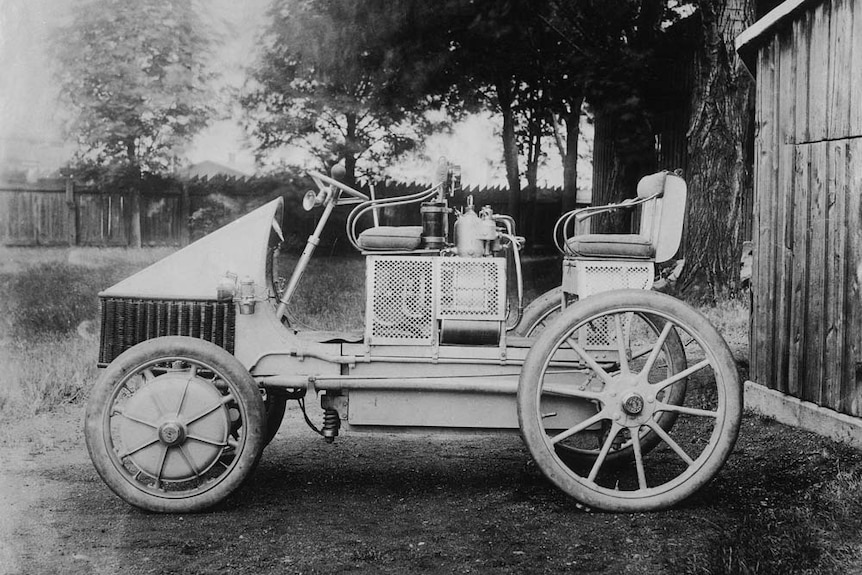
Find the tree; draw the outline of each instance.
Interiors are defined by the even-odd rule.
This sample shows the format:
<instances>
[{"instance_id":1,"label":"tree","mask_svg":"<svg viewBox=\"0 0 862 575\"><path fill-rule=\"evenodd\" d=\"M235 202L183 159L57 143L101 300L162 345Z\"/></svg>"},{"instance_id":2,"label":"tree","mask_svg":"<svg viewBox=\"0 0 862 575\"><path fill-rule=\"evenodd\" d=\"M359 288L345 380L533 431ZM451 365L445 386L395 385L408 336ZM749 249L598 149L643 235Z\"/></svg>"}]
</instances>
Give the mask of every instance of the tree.
<instances>
[{"instance_id":1,"label":"tree","mask_svg":"<svg viewBox=\"0 0 862 575\"><path fill-rule=\"evenodd\" d=\"M734 47L734 38L754 22L754 3L749 0L703 0L698 2L702 33L702 45L696 56L696 89L692 96L692 117L690 121L688 148L689 155L687 228L684 238L686 265L682 281L687 286L695 282L707 284L713 299L723 290L735 291L739 283L739 260L741 252L744 198L753 187L752 172L754 101L754 83L743 67Z\"/></svg>"},{"instance_id":2,"label":"tree","mask_svg":"<svg viewBox=\"0 0 862 575\"><path fill-rule=\"evenodd\" d=\"M253 72L253 83L243 102L251 129L258 139L259 156L290 143L299 145L317 156L325 168L343 159L349 181L353 182L357 176L373 172L381 163L412 149L433 124L425 113L438 104L425 87L418 89L414 73L421 64L434 67L434 60L423 59L423 54L443 54L445 49L429 50L404 37L395 42L394 36L410 27L407 22L418 17L410 3L352 0L277 0L269 11L271 21L266 35L263 56ZM424 42L443 41L429 37Z\"/></svg>"},{"instance_id":3,"label":"tree","mask_svg":"<svg viewBox=\"0 0 862 575\"><path fill-rule=\"evenodd\" d=\"M74 14L71 23L57 31L53 52L58 64L57 76L63 98L74 113L68 128L79 143L79 160L101 167L118 166L133 176L162 171L170 167L180 147L205 126L212 113L209 85L213 75L207 71L205 58L209 45L203 26L194 9L194 5L184 0L94 0L80 5Z\"/></svg>"},{"instance_id":4,"label":"tree","mask_svg":"<svg viewBox=\"0 0 862 575\"><path fill-rule=\"evenodd\" d=\"M520 109L521 115L531 116L526 102L530 95L537 96L535 59L529 48L529 39L536 31L537 19L535 15L537 5L526 0L497 1L493 0L479 0L462 4L462 13L455 18L449 32L451 36L452 66L455 71L453 80L459 87L458 94L481 103L501 116L503 153L508 186L508 214L519 220L521 192L518 128L519 102L524 104ZM521 129L521 147L528 149L532 133L530 129ZM457 20L462 20L465 24L458 27ZM532 88L527 79L534 80Z\"/></svg>"}]
</instances>

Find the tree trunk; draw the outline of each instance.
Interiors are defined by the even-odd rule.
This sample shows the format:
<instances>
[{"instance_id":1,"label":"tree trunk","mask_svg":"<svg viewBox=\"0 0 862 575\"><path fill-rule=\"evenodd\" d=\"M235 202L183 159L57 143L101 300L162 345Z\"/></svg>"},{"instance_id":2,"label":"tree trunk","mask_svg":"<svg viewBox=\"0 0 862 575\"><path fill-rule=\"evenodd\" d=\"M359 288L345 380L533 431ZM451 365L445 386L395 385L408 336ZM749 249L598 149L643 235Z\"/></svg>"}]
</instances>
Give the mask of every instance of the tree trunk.
<instances>
[{"instance_id":1,"label":"tree trunk","mask_svg":"<svg viewBox=\"0 0 862 575\"><path fill-rule=\"evenodd\" d=\"M526 177L527 183L525 207L523 211L524 229L523 235L529 239L527 244L530 248L535 245L538 239L538 226L536 220L537 211L536 206L538 186L538 170L541 153L542 125L536 114L531 113L529 120L530 124L528 132Z\"/></svg>"},{"instance_id":2,"label":"tree trunk","mask_svg":"<svg viewBox=\"0 0 862 575\"><path fill-rule=\"evenodd\" d=\"M750 160L753 141L754 83L743 67L734 49L734 38L754 21L754 6L750 0L704 0L699 3L703 32L703 45L696 58L696 81L688 139L689 160L687 225L683 243L686 262L682 283L684 289L701 282L714 299L723 291L735 292L739 284L739 265L743 231L745 197L752 192L752 175Z\"/></svg>"},{"instance_id":3,"label":"tree trunk","mask_svg":"<svg viewBox=\"0 0 862 575\"><path fill-rule=\"evenodd\" d=\"M566 212L576 208L577 201L578 149L580 130L581 107L583 100L582 96L574 100L569 111L563 118L566 130L566 142L565 153L563 157L563 176L562 211Z\"/></svg>"},{"instance_id":4,"label":"tree trunk","mask_svg":"<svg viewBox=\"0 0 862 575\"><path fill-rule=\"evenodd\" d=\"M344 159L345 165L345 184L352 187L356 187L356 161L357 139L356 130L357 132L357 118L355 114L348 112L345 116L346 122Z\"/></svg>"},{"instance_id":5,"label":"tree trunk","mask_svg":"<svg viewBox=\"0 0 862 575\"><path fill-rule=\"evenodd\" d=\"M520 207L520 179L518 163L518 151L515 130L515 114L513 108L513 102L514 96L507 77L496 82L496 93L503 120L502 136L503 140L504 159L509 190L508 199L508 214L519 223Z\"/></svg>"},{"instance_id":6,"label":"tree trunk","mask_svg":"<svg viewBox=\"0 0 862 575\"><path fill-rule=\"evenodd\" d=\"M655 170L656 157L654 139L644 110L640 106L627 103L596 108L595 115L595 133L593 163L593 182L592 205L596 206L619 202L625 199L634 197L639 179ZM628 209L590 218L592 233L633 233L632 212Z\"/></svg>"}]
</instances>

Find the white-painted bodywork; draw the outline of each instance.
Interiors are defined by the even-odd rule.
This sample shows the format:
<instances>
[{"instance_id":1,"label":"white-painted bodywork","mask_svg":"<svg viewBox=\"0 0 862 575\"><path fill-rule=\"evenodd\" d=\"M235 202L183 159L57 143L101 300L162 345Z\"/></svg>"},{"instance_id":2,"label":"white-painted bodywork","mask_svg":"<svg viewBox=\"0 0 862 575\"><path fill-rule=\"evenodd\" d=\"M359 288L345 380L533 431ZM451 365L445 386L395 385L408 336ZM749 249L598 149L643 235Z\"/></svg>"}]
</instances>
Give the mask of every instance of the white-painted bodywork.
<instances>
[{"instance_id":1,"label":"white-painted bodywork","mask_svg":"<svg viewBox=\"0 0 862 575\"><path fill-rule=\"evenodd\" d=\"M274 225L280 220L283 200L278 198L148 267L108 288L98 295L105 297L136 297L161 299L215 300L219 279L229 272L241 278L248 276L253 279L256 285L262 287L268 285L265 276L268 240Z\"/></svg>"}]
</instances>

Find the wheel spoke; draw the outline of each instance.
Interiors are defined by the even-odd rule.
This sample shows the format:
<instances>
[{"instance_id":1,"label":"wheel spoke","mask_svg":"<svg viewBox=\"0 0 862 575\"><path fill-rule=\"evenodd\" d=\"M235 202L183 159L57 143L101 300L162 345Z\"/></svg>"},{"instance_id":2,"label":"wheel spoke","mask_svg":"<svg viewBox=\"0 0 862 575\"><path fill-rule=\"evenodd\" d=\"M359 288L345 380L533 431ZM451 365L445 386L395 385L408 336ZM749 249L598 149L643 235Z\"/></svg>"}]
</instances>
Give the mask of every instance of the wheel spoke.
<instances>
[{"instance_id":1,"label":"wheel spoke","mask_svg":"<svg viewBox=\"0 0 862 575\"><path fill-rule=\"evenodd\" d=\"M158 425L149 421L130 415L126 413L121 409L118 408L113 411L112 416L117 415L129 420L149 427L154 429L158 429Z\"/></svg>"},{"instance_id":2,"label":"wheel spoke","mask_svg":"<svg viewBox=\"0 0 862 575\"><path fill-rule=\"evenodd\" d=\"M145 378L143 379L148 382L156 377L152 369L148 368L141 371L141 375Z\"/></svg>"},{"instance_id":3,"label":"wheel spoke","mask_svg":"<svg viewBox=\"0 0 862 575\"><path fill-rule=\"evenodd\" d=\"M585 362L606 384L612 384L613 381L611 376L597 363L595 359L590 356L572 337L566 338L566 342Z\"/></svg>"},{"instance_id":4,"label":"wheel spoke","mask_svg":"<svg viewBox=\"0 0 862 575\"><path fill-rule=\"evenodd\" d=\"M228 395L223 397L221 401L213 406L194 416L185 421L185 425L190 425L195 422L210 414L219 409L225 405L229 403L234 399L232 395Z\"/></svg>"},{"instance_id":5,"label":"wheel spoke","mask_svg":"<svg viewBox=\"0 0 862 575\"><path fill-rule=\"evenodd\" d=\"M158 442L159 440L157 436L152 439L137 446L131 449L129 449L121 453L118 453L118 458L122 460L123 459L148 447Z\"/></svg>"},{"instance_id":6,"label":"wheel spoke","mask_svg":"<svg viewBox=\"0 0 862 575\"><path fill-rule=\"evenodd\" d=\"M171 446L165 445L163 450L161 456L156 477L156 486L158 489L162 489L161 485L162 481L161 477L164 471L165 463L166 465L167 455Z\"/></svg>"},{"instance_id":7,"label":"wheel spoke","mask_svg":"<svg viewBox=\"0 0 862 575\"><path fill-rule=\"evenodd\" d=\"M167 410L163 406L157 395L158 394L149 394L149 398L150 397L158 412L159 416L164 416Z\"/></svg>"},{"instance_id":8,"label":"wheel spoke","mask_svg":"<svg viewBox=\"0 0 862 575\"><path fill-rule=\"evenodd\" d=\"M640 435L640 426L638 429L631 433L632 437L632 443L638 479L639 489L648 489L646 479L642 449Z\"/></svg>"},{"instance_id":9,"label":"wheel spoke","mask_svg":"<svg viewBox=\"0 0 862 575\"><path fill-rule=\"evenodd\" d=\"M188 391L194 376L191 375L185 384L178 406L176 410L176 414L177 418L181 414L184 403L187 396Z\"/></svg>"},{"instance_id":10,"label":"wheel spoke","mask_svg":"<svg viewBox=\"0 0 862 575\"><path fill-rule=\"evenodd\" d=\"M201 477L202 471L198 467L193 461L190 454L184 444L179 446L180 453L183 458L190 469L197 477Z\"/></svg>"},{"instance_id":11,"label":"wheel spoke","mask_svg":"<svg viewBox=\"0 0 862 575\"><path fill-rule=\"evenodd\" d=\"M684 461L691 466L694 462L676 442L668 434L656 421L649 421L645 424L652 430Z\"/></svg>"},{"instance_id":12,"label":"wheel spoke","mask_svg":"<svg viewBox=\"0 0 862 575\"><path fill-rule=\"evenodd\" d=\"M652 385L656 387L656 392L660 391L681 380L686 378L700 370L710 365L710 361L708 359L704 359L696 364L664 380Z\"/></svg>"},{"instance_id":13,"label":"wheel spoke","mask_svg":"<svg viewBox=\"0 0 862 575\"><path fill-rule=\"evenodd\" d=\"M652 368L661 351L667 337L673 327L672 322L666 322L643 368L641 373L648 374Z\"/></svg>"},{"instance_id":14,"label":"wheel spoke","mask_svg":"<svg viewBox=\"0 0 862 575\"><path fill-rule=\"evenodd\" d=\"M588 476L589 481L594 482L613 444L616 437L623 428L623 427L615 422L613 422L609 433L603 444L602 448L595 461Z\"/></svg>"},{"instance_id":15,"label":"wheel spoke","mask_svg":"<svg viewBox=\"0 0 862 575\"><path fill-rule=\"evenodd\" d=\"M709 417L714 419L718 419L719 412L678 405L663 403L657 403L656 411L670 411L678 413L703 417Z\"/></svg>"},{"instance_id":16,"label":"wheel spoke","mask_svg":"<svg viewBox=\"0 0 862 575\"><path fill-rule=\"evenodd\" d=\"M199 442L204 443L218 447L227 447L229 444L229 442L221 441L210 439L196 435L192 434L188 434L186 437L187 440L194 440Z\"/></svg>"},{"instance_id":17,"label":"wheel spoke","mask_svg":"<svg viewBox=\"0 0 862 575\"><path fill-rule=\"evenodd\" d=\"M619 354L620 368L621 373L628 374L629 370L628 358L626 353L625 342L622 325L620 318L620 314L615 314L614 317L615 331L616 329L617 349Z\"/></svg>"},{"instance_id":18,"label":"wheel spoke","mask_svg":"<svg viewBox=\"0 0 862 575\"><path fill-rule=\"evenodd\" d=\"M551 443L555 444L594 425L606 417L600 412L591 417L551 438Z\"/></svg>"}]
</instances>

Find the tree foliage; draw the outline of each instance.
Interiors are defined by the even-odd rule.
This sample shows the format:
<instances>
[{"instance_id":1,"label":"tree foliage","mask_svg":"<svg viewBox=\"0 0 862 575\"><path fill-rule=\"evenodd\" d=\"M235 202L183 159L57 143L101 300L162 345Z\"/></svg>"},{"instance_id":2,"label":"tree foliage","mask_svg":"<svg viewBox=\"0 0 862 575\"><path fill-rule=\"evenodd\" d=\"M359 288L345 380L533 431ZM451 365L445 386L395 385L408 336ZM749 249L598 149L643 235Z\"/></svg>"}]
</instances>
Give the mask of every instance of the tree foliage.
<instances>
[{"instance_id":1,"label":"tree foliage","mask_svg":"<svg viewBox=\"0 0 862 575\"><path fill-rule=\"evenodd\" d=\"M431 12L431 6L422 7L409 2L346 0L276 0L272 5L262 58L252 72L253 82L243 101L251 128L259 143L259 152L263 154L288 144L299 145L314 154L325 168L344 159L348 180L372 172L383 162L414 148L432 124L427 113L439 103L421 79L435 76L429 69L438 68L446 50L428 48L428 43L441 42L442 38L397 37L422 15L417 11Z\"/></svg>"},{"instance_id":2,"label":"tree foliage","mask_svg":"<svg viewBox=\"0 0 862 575\"><path fill-rule=\"evenodd\" d=\"M209 85L212 75L207 69L205 57L210 44L194 4L183 0L92 0L77 7L70 23L57 31L53 48L62 97L73 112L68 130L79 142L79 160L94 166L118 166L133 173L159 172L168 168L182 145L205 126L212 113Z\"/></svg>"}]
</instances>

